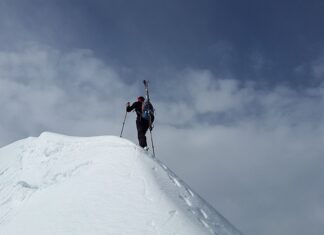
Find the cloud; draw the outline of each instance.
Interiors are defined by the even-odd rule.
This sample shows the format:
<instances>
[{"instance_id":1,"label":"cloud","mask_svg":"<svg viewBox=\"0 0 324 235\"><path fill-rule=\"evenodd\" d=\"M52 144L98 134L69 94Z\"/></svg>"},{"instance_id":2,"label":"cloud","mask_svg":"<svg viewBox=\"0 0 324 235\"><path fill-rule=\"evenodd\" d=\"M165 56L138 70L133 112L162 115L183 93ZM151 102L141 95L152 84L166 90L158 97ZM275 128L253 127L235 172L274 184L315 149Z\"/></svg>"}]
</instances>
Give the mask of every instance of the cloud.
<instances>
[{"instance_id":1,"label":"cloud","mask_svg":"<svg viewBox=\"0 0 324 235\"><path fill-rule=\"evenodd\" d=\"M286 86L279 86L269 89L260 89L252 82L242 82L235 79L219 78L209 71L190 68L180 71L171 71L168 79L153 80L151 84L152 96L156 110L156 120L153 135L158 156L232 222L248 234L323 234L322 227L324 204L324 189L322 185L324 166L323 154L324 124L323 119L324 85L297 90ZM32 135L38 135L43 131L51 131L73 135L119 135L125 110L124 105L143 92L141 81L128 82L121 74L119 68L113 67L101 60L90 50L79 49L65 52L47 46L31 43L20 49L9 51L0 51L0 104L2 108L0 123L0 141L3 145L12 141ZM134 113L130 113L127 119L124 136L136 142Z\"/></svg>"},{"instance_id":2,"label":"cloud","mask_svg":"<svg viewBox=\"0 0 324 235\"><path fill-rule=\"evenodd\" d=\"M307 80L315 79L316 82L322 82L324 77L324 57L323 48L319 53L315 58L309 61L307 61L301 64L294 69L295 74L304 78L305 77L309 79Z\"/></svg>"},{"instance_id":3,"label":"cloud","mask_svg":"<svg viewBox=\"0 0 324 235\"><path fill-rule=\"evenodd\" d=\"M304 234L311 231L322 231L320 225L323 218L314 213L315 208L323 208L323 201L318 195L324 195L324 189L321 185L324 161L323 157L324 149L321 143L324 138L324 113L322 109L324 93L323 85L298 90L285 86L279 86L269 89L261 89L251 82L243 83L234 79L219 79L206 70L189 70L179 73L177 79L180 85L171 86L176 90L169 93L178 102L159 103L157 109L163 109L163 126L158 126L155 132L158 142L159 154L177 173L194 187L231 221L248 234ZM177 113L168 113L168 107L179 112L177 119ZM312 224L313 228L309 229L306 224ZM178 125L182 122L187 125Z\"/></svg>"},{"instance_id":4,"label":"cloud","mask_svg":"<svg viewBox=\"0 0 324 235\"><path fill-rule=\"evenodd\" d=\"M256 50L250 54L249 58L251 66L255 72L259 72L260 71L265 67L266 63L267 62L265 58L260 51Z\"/></svg>"},{"instance_id":5,"label":"cloud","mask_svg":"<svg viewBox=\"0 0 324 235\"><path fill-rule=\"evenodd\" d=\"M119 76L116 71L94 57L91 51L85 50L77 50L65 53L50 48L33 44L20 51L0 52L0 66L1 100L3 111L1 122L2 135L1 142L5 143L26 135L38 135L41 131L50 130L79 135L88 135L103 134L109 132L117 134L117 124L122 113L121 104L124 108L125 101L135 96L136 88L121 82Z\"/></svg>"},{"instance_id":6,"label":"cloud","mask_svg":"<svg viewBox=\"0 0 324 235\"><path fill-rule=\"evenodd\" d=\"M323 80L324 78L324 55L322 55L314 61L311 66L312 72L315 78Z\"/></svg>"}]
</instances>

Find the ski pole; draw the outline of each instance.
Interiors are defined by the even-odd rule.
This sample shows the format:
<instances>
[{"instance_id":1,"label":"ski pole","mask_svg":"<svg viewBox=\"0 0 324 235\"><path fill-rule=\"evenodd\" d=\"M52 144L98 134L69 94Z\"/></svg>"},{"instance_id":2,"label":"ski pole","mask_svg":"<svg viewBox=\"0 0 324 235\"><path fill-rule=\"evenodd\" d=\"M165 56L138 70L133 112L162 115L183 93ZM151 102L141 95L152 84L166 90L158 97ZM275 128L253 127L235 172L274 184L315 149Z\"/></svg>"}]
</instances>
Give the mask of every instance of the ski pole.
<instances>
[{"instance_id":1,"label":"ski pole","mask_svg":"<svg viewBox=\"0 0 324 235\"><path fill-rule=\"evenodd\" d=\"M153 157L156 158L155 154L155 150L154 146L153 137L151 129L150 130L150 134L152 147L153 153Z\"/></svg>"},{"instance_id":2,"label":"ski pole","mask_svg":"<svg viewBox=\"0 0 324 235\"><path fill-rule=\"evenodd\" d=\"M153 139L152 130L152 118L150 114L149 115L149 126L151 141L152 146L153 154L154 159L156 156L155 155L155 151Z\"/></svg>"},{"instance_id":3,"label":"ski pole","mask_svg":"<svg viewBox=\"0 0 324 235\"><path fill-rule=\"evenodd\" d=\"M120 135L121 138L123 133L123 132L126 119L127 115L127 111L126 111L123 123Z\"/></svg>"}]
</instances>

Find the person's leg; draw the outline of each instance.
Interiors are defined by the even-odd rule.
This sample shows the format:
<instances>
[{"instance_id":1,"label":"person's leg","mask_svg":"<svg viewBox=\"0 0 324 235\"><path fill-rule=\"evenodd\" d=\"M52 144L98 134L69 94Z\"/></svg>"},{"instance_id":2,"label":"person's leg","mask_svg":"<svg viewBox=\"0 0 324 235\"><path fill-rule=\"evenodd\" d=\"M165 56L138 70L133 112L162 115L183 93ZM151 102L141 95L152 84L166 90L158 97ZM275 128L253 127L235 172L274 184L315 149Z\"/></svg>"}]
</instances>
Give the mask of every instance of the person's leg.
<instances>
[{"instance_id":1,"label":"person's leg","mask_svg":"<svg viewBox=\"0 0 324 235\"><path fill-rule=\"evenodd\" d=\"M148 130L149 126L149 122L147 120L143 120L142 122L143 136L143 145L144 147L142 148L147 147L147 144L146 133Z\"/></svg>"},{"instance_id":2,"label":"person's leg","mask_svg":"<svg viewBox=\"0 0 324 235\"><path fill-rule=\"evenodd\" d=\"M145 135L148 129L148 123L146 122L140 121L138 121L136 122L138 134L139 145L144 148L145 147L147 146L146 136Z\"/></svg>"}]
</instances>

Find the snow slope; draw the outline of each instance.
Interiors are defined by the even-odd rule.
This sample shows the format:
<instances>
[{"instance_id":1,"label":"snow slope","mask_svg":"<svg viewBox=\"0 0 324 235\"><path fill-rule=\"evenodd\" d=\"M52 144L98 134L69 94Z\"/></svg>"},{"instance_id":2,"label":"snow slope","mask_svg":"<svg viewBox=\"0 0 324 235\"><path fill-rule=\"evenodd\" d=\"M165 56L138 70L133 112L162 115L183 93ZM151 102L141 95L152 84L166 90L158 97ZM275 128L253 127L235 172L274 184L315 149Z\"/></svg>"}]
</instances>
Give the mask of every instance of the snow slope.
<instances>
[{"instance_id":1,"label":"snow slope","mask_svg":"<svg viewBox=\"0 0 324 235\"><path fill-rule=\"evenodd\" d=\"M112 136L94 137L71 137L50 133L43 133L37 138L29 138L21 140L0 149L0 235L121 235L168 234L173 235L206 234L229 235L242 234L237 230L198 195L194 192L165 165L131 142L127 140Z\"/></svg>"}]
</instances>

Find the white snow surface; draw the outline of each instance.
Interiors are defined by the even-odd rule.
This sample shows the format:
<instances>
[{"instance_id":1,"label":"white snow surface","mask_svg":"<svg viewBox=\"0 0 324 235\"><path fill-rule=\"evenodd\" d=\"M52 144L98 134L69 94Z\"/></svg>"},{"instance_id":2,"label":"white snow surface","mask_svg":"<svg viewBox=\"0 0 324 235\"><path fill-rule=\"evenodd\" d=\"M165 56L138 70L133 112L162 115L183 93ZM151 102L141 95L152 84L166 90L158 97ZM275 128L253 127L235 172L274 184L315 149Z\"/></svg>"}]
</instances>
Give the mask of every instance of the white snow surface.
<instances>
[{"instance_id":1,"label":"white snow surface","mask_svg":"<svg viewBox=\"0 0 324 235\"><path fill-rule=\"evenodd\" d=\"M115 136L85 137L71 137L46 132L37 137L31 137L16 142L0 149L0 235L137 235L154 234L181 235L195 235L206 234L229 235L241 234L223 217L160 161L130 141Z\"/></svg>"}]
</instances>

